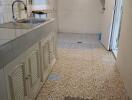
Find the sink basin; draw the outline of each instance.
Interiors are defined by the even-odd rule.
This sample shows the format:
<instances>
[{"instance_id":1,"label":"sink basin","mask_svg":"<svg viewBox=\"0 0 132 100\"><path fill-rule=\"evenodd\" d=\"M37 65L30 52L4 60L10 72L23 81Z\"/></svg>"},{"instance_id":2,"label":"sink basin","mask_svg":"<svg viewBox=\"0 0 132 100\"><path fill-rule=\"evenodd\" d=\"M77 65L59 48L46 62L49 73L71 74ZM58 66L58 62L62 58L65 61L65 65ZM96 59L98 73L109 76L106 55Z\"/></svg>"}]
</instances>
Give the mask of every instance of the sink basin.
<instances>
[{"instance_id":1,"label":"sink basin","mask_svg":"<svg viewBox=\"0 0 132 100\"><path fill-rule=\"evenodd\" d=\"M15 22L7 22L9 23L0 24L0 28L4 28L13 29L29 29L34 27L42 23L46 22L46 20L42 19L21 19L23 20L19 20Z\"/></svg>"},{"instance_id":2,"label":"sink basin","mask_svg":"<svg viewBox=\"0 0 132 100\"><path fill-rule=\"evenodd\" d=\"M16 21L19 23L28 23L37 24L45 22L47 20L41 19L24 19Z\"/></svg>"}]
</instances>

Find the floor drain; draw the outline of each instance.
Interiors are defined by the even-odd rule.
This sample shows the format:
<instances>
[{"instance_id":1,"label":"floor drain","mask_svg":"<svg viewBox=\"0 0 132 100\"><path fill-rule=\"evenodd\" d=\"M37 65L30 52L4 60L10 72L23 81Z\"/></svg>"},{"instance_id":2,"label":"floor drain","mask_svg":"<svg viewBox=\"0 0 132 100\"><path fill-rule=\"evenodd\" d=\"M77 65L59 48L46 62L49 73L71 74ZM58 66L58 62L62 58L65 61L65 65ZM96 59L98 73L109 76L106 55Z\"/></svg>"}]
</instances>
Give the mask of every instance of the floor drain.
<instances>
[{"instance_id":1,"label":"floor drain","mask_svg":"<svg viewBox=\"0 0 132 100\"><path fill-rule=\"evenodd\" d=\"M82 44L82 42L80 41L77 42L78 44Z\"/></svg>"},{"instance_id":2,"label":"floor drain","mask_svg":"<svg viewBox=\"0 0 132 100\"><path fill-rule=\"evenodd\" d=\"M59 75L55 74L51 74L48 78L48 80L56 81L61 79L60 78Z\"/></svg>"}]
</instances>

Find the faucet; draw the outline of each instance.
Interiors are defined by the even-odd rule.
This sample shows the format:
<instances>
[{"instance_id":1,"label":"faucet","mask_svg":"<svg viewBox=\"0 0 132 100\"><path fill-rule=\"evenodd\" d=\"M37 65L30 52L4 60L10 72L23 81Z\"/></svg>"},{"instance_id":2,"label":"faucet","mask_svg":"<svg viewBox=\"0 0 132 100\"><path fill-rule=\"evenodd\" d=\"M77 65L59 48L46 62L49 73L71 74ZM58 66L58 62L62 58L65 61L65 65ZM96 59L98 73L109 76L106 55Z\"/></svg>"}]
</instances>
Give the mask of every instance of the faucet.
<instances>
[{"instance_id":1,"label":"faucet","mask_svg":"<svg viewBox=\"0 0 132 100\"><path fill-rule=\"evenodd\" d=\"M23 1L19 0L15 0L14 2L13 0L12 7L12 15L14 23L16 20L14 12L14 7L15 3L17 3L18 2L23 4L24 6L24 10L27 11L27 7L25 3Z\"/></svg>"}]
</instances>

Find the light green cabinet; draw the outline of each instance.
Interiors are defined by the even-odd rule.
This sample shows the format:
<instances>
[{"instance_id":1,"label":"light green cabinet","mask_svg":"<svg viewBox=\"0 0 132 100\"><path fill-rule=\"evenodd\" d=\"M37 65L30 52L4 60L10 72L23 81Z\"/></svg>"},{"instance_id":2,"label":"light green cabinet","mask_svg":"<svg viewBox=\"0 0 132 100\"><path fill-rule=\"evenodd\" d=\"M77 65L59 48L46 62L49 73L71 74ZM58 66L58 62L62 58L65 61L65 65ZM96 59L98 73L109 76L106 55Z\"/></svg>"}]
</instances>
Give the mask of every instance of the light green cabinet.
<instances>
[{"instance_id":1,"label":"light green cabinet","mask_svg":"<svg viewBox=\"0 0 132 100\"><path fill-rule=\"evenodd\" d=\"M28 88L28 92L29 98L33 99L35 98L37 93L38 93L41 86L41 82L40 71L40 60L39 45L37 44L35 45L31 48L29 49L31 49L28 54L26 60L26 78L28 82L27 86Z\"/></svg>"},{"instance_id":2,"label":"light green cabinet","mask_svg":"<svg viewBox=\"0 0 132 100\"><path fill-rule=\"evenodd\" d=\"M19 63L13 66L13 67L9 65L5 68L6 76L6 80L8 92L8 100L26 100L26 94L27 96L26 91L26 83L24 75L25 73L25 69L24 71L25 64L23 63Z\"/></svg>"},{"instance_id":3,"label":"light green cabinet","mask_svg":"<svg viewBox=\"0 0 132 100\"><path fill-rule=\"evenodd\" d=\"M39 44L37 43L31 47L25 52L17 58L12 62L5 67L5 73L7 86L8 96L8 100L34 100L34 99L39 91L42 85L41 81L40 72L40 59L39 48Z\"/></svg>"},{"instance_id":4,"label":"light green cabinet","mask_svg":"<svg viewBox=\"0 0 132 100\"><path fill-rule=\"evenodd\" d=\"M46 79L48 75L50 68L50 56L49 45L49 41L44 39L45 40L41 40L40 44L41 58L41 80L43 83Z\"/></svg>"},{"instance_id":5,"label":"light green cabinet","mask_svg":"<svg viewBox=\"0 0 132 100\"><path fill-rule=\"evenodd\" d=\"M52 33L49 35L50 36L46 38L48 39L43 39L40 41L40 45L41 57L41 80L44 82L48 76L51 71L54 64L56 60L55 55L55 50L54 52L55 49L54 48L56 43L54 43L54 33Z\"/></svg>"},{"instance_id":6,"label":"light green cabinet","mask_svg":"<svg viewBox=\"0 0 132 100\"><path fill-rule=\"evenodd\" d=\"M56 51L56 47L55 49L56 44L55 39L55 33L51 33L51 36L49 41L49 45L50 57L50 65L53 66L56 60L56 53L55 55Z\"/></svg>"},{"instance_id":7,"label":"light green cabinet","mask_svg":"<svg viewBox=\"0 0 132 100\"><path fill-rule=\"evenodd\" d=\"M37 43L32 46L13 61L4 67L6 83L8 98L8 100L35 100L35 98L37 95L40 89L46 80L48 76L51 71L54 64L56 60L56 50L55 35L54 33L50 33L48 37L41 40Z\"/></svg>"}]
</instances>

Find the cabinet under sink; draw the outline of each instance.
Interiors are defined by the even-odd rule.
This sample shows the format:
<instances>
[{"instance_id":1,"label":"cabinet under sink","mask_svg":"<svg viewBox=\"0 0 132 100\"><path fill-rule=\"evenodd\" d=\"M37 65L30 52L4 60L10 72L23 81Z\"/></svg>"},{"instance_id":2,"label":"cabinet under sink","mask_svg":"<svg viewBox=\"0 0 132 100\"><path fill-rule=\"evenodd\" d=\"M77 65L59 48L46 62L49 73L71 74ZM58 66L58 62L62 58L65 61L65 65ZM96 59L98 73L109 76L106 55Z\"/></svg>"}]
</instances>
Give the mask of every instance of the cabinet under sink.
<instances>
[{"instance_id":1,"label":"cabinet under sink","mask_svg":"<svg viewBox=\"0 0 132 100\"><path fill-rule=\"evenodd\" d=\"M13 53L12 59L2 67L3 75L3 82L0 88L1 88L0 92L4 90L4 94L2 100L35 100L39 92L43 85L46 81L49 75L52 70L54 64L55 64L57 57L57 43L56 39L57 35L55 24L55 20L53 20L48 23L41 26L28 33L27 33L21 37L23 38L18 38L13 41L19 40L19 42L15 43L14 42L12 43L12 47L10 53ZM25 40L26 37L26 42L23 40ZM7 53L4 55L8 55ZM35 36L32 38L30 37ZM1 96L1 92L0 94Z\"/></svg>"},{"instance_id":2,"label":"cabinet under sink","mask_svg":"<svg viewBox=\"0 0 132 100\"><path fill-rule=\"evenodd\" d=\"M6 66L4 68L5 72L7 89L8 93L8 100L35 100L35 98L37 95L40 89L46 80L51 71L54 64L55 64L56 58L56 46L55 39L56 35L54 32L50 32L48 37L41 40L35 44L18 57L13 61Z\"/></svg>"}]
</instances>

